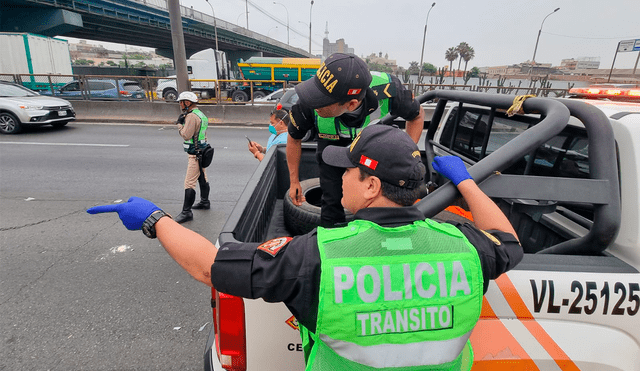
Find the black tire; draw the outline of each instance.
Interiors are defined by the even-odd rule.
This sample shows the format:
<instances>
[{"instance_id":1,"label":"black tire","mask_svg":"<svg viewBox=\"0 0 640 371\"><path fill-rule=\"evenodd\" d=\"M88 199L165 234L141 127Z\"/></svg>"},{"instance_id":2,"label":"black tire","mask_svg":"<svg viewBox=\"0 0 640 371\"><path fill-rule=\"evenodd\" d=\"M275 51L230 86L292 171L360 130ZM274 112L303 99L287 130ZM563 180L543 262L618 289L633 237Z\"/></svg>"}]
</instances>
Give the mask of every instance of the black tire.
<instances>
[{"instance_id":1,"label":"black tire","mask_svg":"<svg viewBox=\"0 0 640 371\"><path fill-rule=\"evenodd\" d=\"M285 224L289 232L293 235L301 235L309 232L320 225L321 219L321 201L322 191L320 187L320 182L319 178L313 178L300 182L303 196L307 199L301 206L294 205L289 194L289 190L286 191L284 201L284 216ZM353 220L353 215L345 209L346 220L349 221Z\"/></svg>"},{"instance_id":2,"label":"black tire","mask_svg":"<svg viewBox=\"0 0 640 371\"><path fill-rule=\"evenodd\" d=\"M247 102L249 99L248 94L245 92L241 90L237 90L232 93L232 101L235 102Z\"/></svg>"},{"instance_id":3,"label":"black tire","mask_svg":"<svg viewBox=\"0 0 640 371\"><path fill-rule=\"evenodd\" d=\"M253 96L254 99L257 99L266 97L267 94L263 91L254 91Z\"/></svg>"},{"instance_id":4,"label":"black tire","mask_svg":"<svg viewBox=\"0 0 640 371\"><path fill-rule=\"evenodd\" d=\"M8 112L0 112L0 133L7 134L14 134L18 133L22 130L22 126L20 121L12 114Z\"/></svg>"},{"instance_id":5,"label":"black tire","mask_svg":"<svg viewBox=\"0 0 640 371\"><path fill-rule=\"evenodd\" d=\"M178 96L178 94L176 90L172 89L168 89L163 92L163 99L166 101L176 101Z\"/></svg>"},{"instance_id":6,"label":"black tire","mask_svg":"<svg viewBox=\"0 0 640 371\"><path fill-rule=\"evenodd\" d=\"M57 128L61 128L67 125L70 122L66 121L68 122L57 122L50 124L53 126L51 127Z\"/></svg>"}]
</instances>

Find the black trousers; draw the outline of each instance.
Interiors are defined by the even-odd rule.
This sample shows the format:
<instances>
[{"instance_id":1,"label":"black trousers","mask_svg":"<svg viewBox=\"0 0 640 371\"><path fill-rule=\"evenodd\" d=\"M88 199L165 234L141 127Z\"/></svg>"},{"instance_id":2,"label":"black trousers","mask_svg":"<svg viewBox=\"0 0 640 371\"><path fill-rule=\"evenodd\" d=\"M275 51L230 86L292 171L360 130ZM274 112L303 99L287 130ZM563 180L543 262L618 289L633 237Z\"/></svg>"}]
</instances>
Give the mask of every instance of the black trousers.
<instances>
[{"instance_id":1,"label":"black trousers","mask_svg":"<svg viewBox=\"0 0 640 371\"><path fill-rule=\"evenodd\" d=\"M342 176L345 170L344 168L340 168L328 165L323 161L321 156L323 148L319 148L317 155L317 159L319 166L319 172L320 186L322 191L321 208L321 226L326 227L331 227L338 223L345 223L345 216L344 209L341 203L342 195Z\"/></svg>"}]
</instances>

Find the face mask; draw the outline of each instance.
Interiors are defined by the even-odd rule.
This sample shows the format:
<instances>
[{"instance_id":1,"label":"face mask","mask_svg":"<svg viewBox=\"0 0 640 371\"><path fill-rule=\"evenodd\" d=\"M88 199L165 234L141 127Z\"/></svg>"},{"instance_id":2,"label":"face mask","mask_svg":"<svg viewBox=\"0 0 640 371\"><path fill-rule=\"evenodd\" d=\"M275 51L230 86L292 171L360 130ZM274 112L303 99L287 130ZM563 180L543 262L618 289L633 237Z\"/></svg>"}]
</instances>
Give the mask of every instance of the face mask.
<instances>
[{"instance_id":1,"label":"face mask","mask_svg":"<svg viewBox=\"0 0 640 371\"><path fill-rule=\"evenodd\" d=\"M272 125L270 124L268 129L270 133L271 133L275 135L277 134L277 132L276 128Z\"/></svg>"}]
</instances>

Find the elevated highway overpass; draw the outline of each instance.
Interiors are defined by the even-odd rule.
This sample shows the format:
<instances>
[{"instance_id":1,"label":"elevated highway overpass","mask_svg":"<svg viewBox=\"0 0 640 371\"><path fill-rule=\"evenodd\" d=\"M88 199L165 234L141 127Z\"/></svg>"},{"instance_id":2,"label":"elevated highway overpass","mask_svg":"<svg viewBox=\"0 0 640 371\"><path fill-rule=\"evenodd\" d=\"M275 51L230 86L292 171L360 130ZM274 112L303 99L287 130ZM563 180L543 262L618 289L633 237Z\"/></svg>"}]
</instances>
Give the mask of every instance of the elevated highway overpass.
<instances>
[{"instance_id":1,"label":"elevated highway overpass","mask_svg":"<svg viewBox=\"0 0 640 371\"><path fill-rule=\"evenodd\" d=\"M1 0L0 5L0 32L29 32L49 36L63 36L155 48L158 54L173 58L172 40L167 0ZM229 60L235 65L238 58L247 59L252 56L312 57L306 51L288 45L234 24L215 18L219 49L226 52ZM214 17L180 5L187 57L201 50L215 47Z\"/></svg>"}]
</instances>

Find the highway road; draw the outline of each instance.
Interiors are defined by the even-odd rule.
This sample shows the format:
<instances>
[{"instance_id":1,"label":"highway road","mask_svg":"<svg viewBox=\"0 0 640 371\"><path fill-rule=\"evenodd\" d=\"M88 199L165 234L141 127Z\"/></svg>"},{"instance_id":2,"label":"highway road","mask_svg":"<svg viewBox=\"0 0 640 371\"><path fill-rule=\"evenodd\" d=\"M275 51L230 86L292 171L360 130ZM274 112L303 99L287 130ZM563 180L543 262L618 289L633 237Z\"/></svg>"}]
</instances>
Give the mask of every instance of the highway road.
<instances>
[{"instance_id":1,"label":"highway road","mask_svg":"<svg viewBox=\"0 0 640 371\"><path fill-rule=\"evenodd\" d=\"M166 253L156 240L150 240L139 231L127 231L115 214L89 215L84 211L91 206L127 200L131 195L147 198L175 216L181 210L186 159L177 130L171 126L72 123L61 130L48 127L32 129L16 136L0 135L0 370L202 370L203 352L212 321L209 289L186 274ZM248 151L245 135L265 145L269 134L266 128L218 127L208 129L208 137L215 149L215 157L208 171L211 188L212 210L194 210L195 220L184 225L214 241L258 163Z\"/></svg>"}]
</instances>

